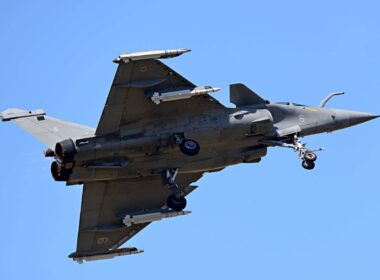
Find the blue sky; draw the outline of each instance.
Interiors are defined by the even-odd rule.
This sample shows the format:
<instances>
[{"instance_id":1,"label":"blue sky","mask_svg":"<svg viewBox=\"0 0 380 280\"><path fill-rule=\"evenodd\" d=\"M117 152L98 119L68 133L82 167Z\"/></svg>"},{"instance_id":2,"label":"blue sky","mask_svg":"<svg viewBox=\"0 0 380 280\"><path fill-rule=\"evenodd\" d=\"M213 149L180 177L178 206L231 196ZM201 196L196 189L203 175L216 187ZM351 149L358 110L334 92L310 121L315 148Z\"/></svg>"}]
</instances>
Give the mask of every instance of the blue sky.
<instances>
[{"instance_id":1,"label":"blue sky","mask_svg":"<svg viewBox=\"0 0 380 280\"><path fill-rule=\"evenodd\" d=\"M166 278L196 279L201 278L242 279L380 279L380 199L378 157L379 120L342 131L309 137L306 141L312 147L326 147L326 151L319 154L317 166L312 172L303 170L292 150L273 148L260 164L233 166L219 173L208 174L198 182L199 189L188 198L188 209L194 211L191 215L155 223L127 243L145 250L144 254L79 265L66 257L75 249L80 206L81 186L68 187L52 180L50 173L50 161L42 156L44 146L12 124L6 123L0 125L0 214L1 228L0 279L103 279L112 277L133 279ZM229 102L228 87L230 83L242 82L267 99L274 101L293 101L316 106L331 91L344 90L347 95L331 100L330 107L363 111L380 114L380 30L379 3L374 1L151 1L1 1L0 6L0 111L9 107L33 109L43 108L49 115L96 127L116 68L111 59L126 50L133 51L155 49L192 48L193 52L165 62L196 84L221 87L222 91L213 95L227 106Z\"/></svg>"}]
</instances>

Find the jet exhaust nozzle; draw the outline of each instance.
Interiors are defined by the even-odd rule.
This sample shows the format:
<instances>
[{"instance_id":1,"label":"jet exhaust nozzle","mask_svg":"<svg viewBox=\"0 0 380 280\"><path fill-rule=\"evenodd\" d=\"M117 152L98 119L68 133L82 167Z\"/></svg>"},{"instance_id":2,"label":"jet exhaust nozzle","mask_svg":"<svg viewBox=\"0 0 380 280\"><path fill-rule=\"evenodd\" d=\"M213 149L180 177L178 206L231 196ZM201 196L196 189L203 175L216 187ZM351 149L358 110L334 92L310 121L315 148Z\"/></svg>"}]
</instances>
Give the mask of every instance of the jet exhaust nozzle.
<instances>
[{"instance_id":1,"label":"jet exhaust nozzle","mask_svg":"<svg viewBox=\"0 0 380 280\"><path fill-rule=\"evenodd\" d=\"M73 162L74 158L77 153L76 145L72 139L67 139L57 143L55 147L55 154L59 159L62 163Z\"/></svg>"},{"instance_id":2,"label":"jet exhaust nozzle","mask_svg":"<svg viewBox=\"0 0 380 280\"><path fill-rule=\"evenodd\" d=\"M72 172L72 168L68 169L65 168L65 165L62 164L57 162L58 161L54 161L51 165L51 173L55 181L67 181L69 178Z\"/></svg>"}]
</instances>

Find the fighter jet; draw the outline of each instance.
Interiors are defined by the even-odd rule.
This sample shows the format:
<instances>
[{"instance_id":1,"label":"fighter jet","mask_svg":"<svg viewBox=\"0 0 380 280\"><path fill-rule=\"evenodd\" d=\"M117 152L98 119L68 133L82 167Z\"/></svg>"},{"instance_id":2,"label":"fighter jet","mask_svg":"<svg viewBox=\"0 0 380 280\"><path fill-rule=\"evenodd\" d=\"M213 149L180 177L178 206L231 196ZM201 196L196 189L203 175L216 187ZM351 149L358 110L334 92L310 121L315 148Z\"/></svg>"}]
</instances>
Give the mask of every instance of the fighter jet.
<instances>
[{"instance_id":1,"label":"fighter jet","mask_svg":"<svg viewBox=\"0 0 380 280\"><path fill-rule=\"evenodd\" d=\"M380 117L372 114L350 111L324 108L328 101L334 96L343 93L331 93L316 107L287 102L271 103L242 84L230 84L230 100L236 107L226 108L209 94L220 90L210 86L196 86L163 63L161 59L176 57L191 50L187 49L122 53L114 61L118 66L100 121L96 129L68 122L47 116L43 110L30 111L18 109L8 109L1 113L1 121L12 121L46 145L45 156L52 157L51 172L53 178L70 186L83 184L82 202L76 251L68 256L78 262L110 258L143 252L135 247L119 248L153 221L189 214L185 209L187 202L185 197L197 187L191 184L200 179L204 173L220 171L228 166L243 163L258 163L266 155L268 147L287 147L295 151L305 169L310 170L314 168L317 157L316 150L308 149L300 139L305 136L347 128Z\"/></svg>"}]
</instances>

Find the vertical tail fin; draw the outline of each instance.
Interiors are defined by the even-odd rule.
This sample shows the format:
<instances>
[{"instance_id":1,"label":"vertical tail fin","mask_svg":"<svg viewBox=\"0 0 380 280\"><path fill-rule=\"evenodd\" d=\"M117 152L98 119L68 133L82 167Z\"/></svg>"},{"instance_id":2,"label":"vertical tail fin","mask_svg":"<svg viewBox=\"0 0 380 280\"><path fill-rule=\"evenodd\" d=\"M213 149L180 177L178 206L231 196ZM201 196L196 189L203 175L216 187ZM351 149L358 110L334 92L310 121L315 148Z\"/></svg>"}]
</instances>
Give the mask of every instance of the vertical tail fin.
<instances>
[{"instance_id":1,"label":"vertical tail fin","mask_svg":"<svg viewBox=\"0 0 380 280\"><path fill-rule=\"evenodd\" d=\"M89 137L93 136L95 132L95 129L77 124L57 119L52 117L46 116L45 112L41 109L32 111L28 111L20 109L11 108L4 111L0 114L0 119L3 121L11 121L18 125L50 148L54 148L55 144L60 141L70 138L75 139Z\"/></svg>"},{"instance_id":2,"label":"vertical tail fin","mask_svg":"<svg viewBox=\"0 0 380 280\"><path fill-rule=\"evenodd\" d=\"M252 105L262 104L266 104L266 101L258 95L243 84L231 84L230 87L230 102L234 104L238 107Z\"/></svg>"}]
</instances>

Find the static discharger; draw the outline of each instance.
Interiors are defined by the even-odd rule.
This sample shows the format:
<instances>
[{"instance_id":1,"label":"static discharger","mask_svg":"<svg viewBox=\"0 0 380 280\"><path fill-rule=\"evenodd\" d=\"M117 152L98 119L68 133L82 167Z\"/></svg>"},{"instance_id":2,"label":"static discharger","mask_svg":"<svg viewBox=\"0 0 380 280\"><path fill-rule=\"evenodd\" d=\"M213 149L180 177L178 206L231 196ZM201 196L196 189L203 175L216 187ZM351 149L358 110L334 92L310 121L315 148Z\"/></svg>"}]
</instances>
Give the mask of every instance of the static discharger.
<instances>
[{"instance_id":1,"label":"static discharger","mask_svg":"<svg viewBox=\"0 0 380 280\"><path fill-rule=\"evenodd\" d=\"M162 102L171 101L190 98L194 96L200 95L204 95L209 93L216 92L220 90L220 88L216 88L208 86L204 86L206 87L197 87L191 90L189 89L176 91L159 93L161 92L156 92L152 95L151 99L154 103L159 104Z\"/></svg>"},{"instance_id":2,"label":"static discharger","mask_svg":"<svg viewBox=\"0 0 380 280\"><path fill-rule=\"evenodd\" d=\"M187 215L191 213L191 211L181 211L167 210L163 210L161 211L153 212L141 214L136 214L132 215L128 214L123 217L122 221L125 226L129 227L135 224L140 224L147 223L155 221L158 221L165 218L170 218L180 216Z\"/></svg>"}]
</instances>

